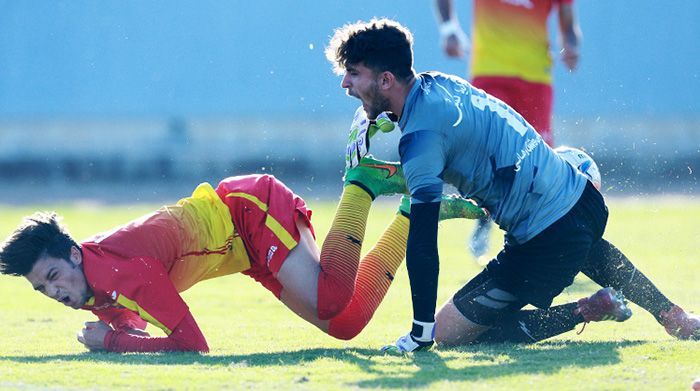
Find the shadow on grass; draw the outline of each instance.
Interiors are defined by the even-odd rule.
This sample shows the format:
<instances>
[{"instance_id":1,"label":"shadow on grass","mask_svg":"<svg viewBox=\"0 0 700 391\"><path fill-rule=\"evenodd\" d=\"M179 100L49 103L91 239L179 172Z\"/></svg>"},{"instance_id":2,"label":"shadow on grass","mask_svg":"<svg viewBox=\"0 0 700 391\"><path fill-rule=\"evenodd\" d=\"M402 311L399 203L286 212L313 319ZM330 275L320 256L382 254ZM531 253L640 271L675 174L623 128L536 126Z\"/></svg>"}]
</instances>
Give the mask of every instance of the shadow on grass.
<instances>
[{"instance_id":1,"label":"shadow on grass","mask_svg":"<svg viewBox=\"0 0 700 391\"><path fill-rule=\"evenodd\" d=\"M607 342L574 342L558 341L529 345L500 344L473 346L458 349L422 352L409 356L396 356L386 355L374 349L307 349L295 351L233 355L202 355L193 353L143 354L87 353L68 355L28 356L10 356L0 357L0 361L10 361L29 364L42 363L98 362L127 365L185 365L259 367L280 367L311 363L317 360L332 359L357 366L367 373L377 375L370 379L345 385L363 388L400 388L429 386L432 382L447 381L465 381L523 374L550 374L567 367L577 367L582 368L617 364L620 360L619 349L644 343L643 341Z\"/></svg>"},{"instance_id":2,"label":"shadow on grass","mask_svg":"<svg viewBox=\"0 0 700 391\"><path fill-rule=\"evenodd\" d=\"M576 342L559 341L528 345L496 344L473 346L451 350L443 350L438 353L433 351L416 354L411 358L412 364L420 369L407 374L383 376L379 378L357 382L355 386L363 388L377 387L382 388L403 388L424 387L440 381L470 381L524 374L539 374L546 375L555 373L567 367L585 368L618 364L620 360L619 349L646 343L645 341L605 342Z\"/></svg>"},{"instance_id":3,"label":"shadow on grass","mask_svg":"<svg viewBox=\"0 0 700 391\"><path fill-rule=\"evenodd\" d=\"M78 354L63 354L39 356L0 356L0 361L10 361L29 364L52 363L61 362L65 363L76 362L104 363L130 365L184 365L223 366L258 367L291 366L327 358L360 365L370 361L371 356L380 356L384 354L375 349L323 349L319 348L293 351L255 353L235 355L212 355L186 352L121 354L104 352L86 352Z\"/></svg>"}]
</instances>

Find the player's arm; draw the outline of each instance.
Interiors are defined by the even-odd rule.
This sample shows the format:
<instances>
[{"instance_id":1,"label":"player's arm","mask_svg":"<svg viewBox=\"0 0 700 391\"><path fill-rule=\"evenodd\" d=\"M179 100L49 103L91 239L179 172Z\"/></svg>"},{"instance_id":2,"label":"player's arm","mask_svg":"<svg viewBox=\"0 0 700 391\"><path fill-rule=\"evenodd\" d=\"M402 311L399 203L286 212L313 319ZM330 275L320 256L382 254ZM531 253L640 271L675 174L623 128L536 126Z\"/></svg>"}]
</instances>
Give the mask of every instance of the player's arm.
<instances>
[{"instance_id":1,"label":"player's arm","mask_svg":"<svg viewBox=\"0 0 700 391\"><path fill-rule=\"evenodd\" d=\"M469 44L467 35L460 26L454 7L453 0L435 0L435 6L437 10L438 23L442 42L445 53L450 57L457 58L462 58L469 49Z\"/></svg>"},{"instance_id":2,"label":"player's arm","mask_svg":"<svg viewBox=\"0 0 700 391\"><path fill-rule=\"evenodd\" d=\"M92 350L107 350L115 352L195 351L208 351L207 343L187 306L171 281L166 270L158 260L144 257L138 257L120 267L120 274L112 275L108 292L112 292L112 298L120 306L164 331L167 337L147 337L134 334L127 329L114 329L101 322L89 322L83 330L81 335L85 345ZM107 317L97 310L98 317Z\"/></svg>"},{"instance_id":3,"label":"player's arm","mask_svg":"<svg viewBox=\"0 0 700 391\"><path fill-rule=\"evenodd\" d=\"M129 330L123 330L119 331L113 330L107 332L103 340L102 345L106 350L113 352L154 352L177 351L185 351L208 352L209 348L205 338L198 326L191 313L189 311L185 317L167 337L153 337L138 335Z\"/></svg>"},{"instance_id":4,"label":"player's arm","mask_svg":"<svg viewBox=\"0 0 700 391\"><path fill-rule=\"evenodd\" d=\"M176 351L191 351L208 352L208 346L192 315L189 312L168 337L149 337L147 333L140 330L128 329L114 330L106 323L102 321L85 323L84 327L78 335L78 341L82 343L90 350L105 350L115 352L153 352Z\"/></svg>"},{"instance_id":5,"label":"player's arm","mask_svg":"<svg viewBox=\"0 0 700 391\"><path fill-rule=\"evenodd\" d=\"M562 60L570 71L576 70L577 65L580 57L579 48L582 38L582 34L574 13L573 7L571 1L562 1L559 6L559 24L561 39L561 43L562 53L561 51Z\"/></svg>"},{"instance_id":6,"label":"player's arm","mask_svg":"<svg viewBox=\"0 0 700 391\"><path fill-rule=\"evenodd\" d=\"M436 306L439 268L439 257L437 243L438 225L443 182L441 178L445 160L442 150L442 139L440 134L429 131L419 131L404 135L401 140L399 149L402 164L411 195L410 225L406 253L406 260L412 296L412 303L414 316L411 332L397 340L395 347L402 351L413 351L432 346L434 334L434 318Z\"/></svg>"},{"instance_id":7,"label":"player's arm","mask_svg":"<svg viewBox=\"0 0 700 391\"><path fill-rule=\"evenodd\" d=\"M97 316L99 320L109 325L116 330L144 330L148 323L135 313L125 308L113 308L111 307L99 310L93 310L93 313Z\"/></svg>"}]
</instances>

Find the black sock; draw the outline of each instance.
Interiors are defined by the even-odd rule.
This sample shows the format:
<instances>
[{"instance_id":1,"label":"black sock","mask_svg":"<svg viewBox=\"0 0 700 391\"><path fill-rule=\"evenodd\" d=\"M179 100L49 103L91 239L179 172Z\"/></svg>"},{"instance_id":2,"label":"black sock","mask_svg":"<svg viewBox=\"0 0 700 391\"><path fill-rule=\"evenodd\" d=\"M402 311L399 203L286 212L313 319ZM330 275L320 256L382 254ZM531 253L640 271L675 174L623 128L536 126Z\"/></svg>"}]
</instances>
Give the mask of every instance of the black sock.
<instances>
[{"instance_id":1,"label":"black sock","mask_svg":"<svg viewBox=\"0 0 700 391\"><path fill-rule=\"evenodd\" d=\"M555 306L547 309L521 310L514 316L481 334L473 343L497 343L501 342L522 343L534 343L563 333L574 329L576 325L584 321L583 317L579 314L575 316L573 311L577 307L577 303L569 303L563 305Z\"/></svg>"},{"instance_id":2,"label":"black sock","mask_svg":"<svg viewBox=\"0 0 700 391\"><path fill-rule=\"evenodd\" d=\"M623 294L625 298L643 308L660 320L660 312L669 310L674 304L660 292L652 282L640 271L636 268L622 252L610 243L603 239L592 248L588 259L587 266L583 268L582 272L598 284L604 287L612 287Z\"/></svg>"}]
</instances>

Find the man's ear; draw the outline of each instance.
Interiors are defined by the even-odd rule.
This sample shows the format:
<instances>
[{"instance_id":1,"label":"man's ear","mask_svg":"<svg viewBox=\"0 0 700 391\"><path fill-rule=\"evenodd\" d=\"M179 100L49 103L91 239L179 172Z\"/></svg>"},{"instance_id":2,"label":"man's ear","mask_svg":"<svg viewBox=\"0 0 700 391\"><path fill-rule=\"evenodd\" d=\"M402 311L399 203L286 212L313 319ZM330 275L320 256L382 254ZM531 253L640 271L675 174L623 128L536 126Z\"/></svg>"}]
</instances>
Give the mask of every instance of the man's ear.
<instances>
[{"instance_id":1,"label":"man's ear","mask_svg":"<svg viewBox=\"0 0 700 391\"><path fill-rule=\"evenodd\" d=\"M396 80L395 76L391 72L387 71L385 71L380 74L379 85L382 90L388 90L395 84Z\"/></svg>"},{"instance_id":2,"label":"man's ear","mask_svg":"<svg viewBox=\"0 0 700 391\"><path fill-rule=\"evenodd\" d=\"M80 265L82 262L82 254L79 248L75 246L71 246L70 255L70 262L76 266Z\"/></svg>"}]
</instances>

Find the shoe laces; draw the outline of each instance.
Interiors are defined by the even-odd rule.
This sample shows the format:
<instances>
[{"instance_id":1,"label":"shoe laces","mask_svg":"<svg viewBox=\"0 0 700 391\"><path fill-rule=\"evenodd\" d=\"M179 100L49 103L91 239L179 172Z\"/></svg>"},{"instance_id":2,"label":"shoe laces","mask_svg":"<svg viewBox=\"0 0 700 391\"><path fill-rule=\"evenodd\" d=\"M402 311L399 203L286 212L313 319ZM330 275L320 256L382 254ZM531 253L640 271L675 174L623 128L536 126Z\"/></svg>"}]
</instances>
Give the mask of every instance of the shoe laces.
<instances>
[{"instance_id":1,"label":"shoe laces","mask_svg":"<svg viewBox=\"0 0 700 391\"><path fill-rule=\"evenodd\" d=\"M584 331L587 325L587 324L591 323L589 321L585 321L582 325L582 326L580 330L576 332L577 335L581 335Z\"/></svg>"}]
</instances>

